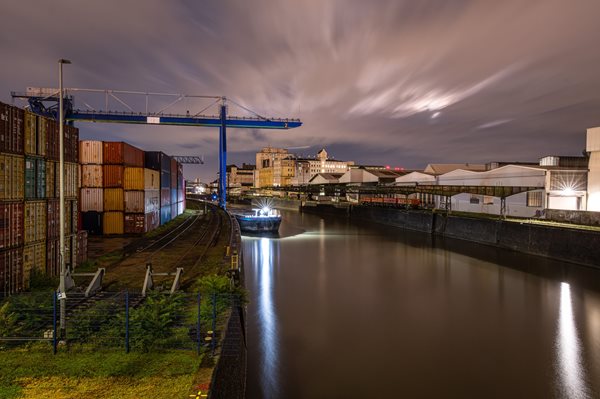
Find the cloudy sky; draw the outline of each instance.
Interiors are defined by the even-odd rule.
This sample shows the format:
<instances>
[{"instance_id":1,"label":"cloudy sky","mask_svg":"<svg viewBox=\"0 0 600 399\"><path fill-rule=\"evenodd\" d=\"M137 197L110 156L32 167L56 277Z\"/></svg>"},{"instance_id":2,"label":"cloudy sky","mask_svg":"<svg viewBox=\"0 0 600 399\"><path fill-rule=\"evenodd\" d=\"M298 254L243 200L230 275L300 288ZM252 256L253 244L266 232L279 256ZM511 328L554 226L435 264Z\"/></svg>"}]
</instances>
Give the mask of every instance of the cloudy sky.
<instances>
[{"instance_id":1,"label":"cloudy sky","mask_svg":"<svg viewBox=\"0 0 600 399\"><path fill-rule=\"evenodd\" d=\"M533 161L544 155L579 155L585 147L585 128L600 125L600 0L478 0L303 0L201 1L167 0L79 2L74 0L32 1L3 1L0 17L0 101L11 102L10 91L23 91L27 86L57 87L57 58L68 58L74 63L65 67L65 87L92 88L214 95L224 95L262 115L301 118L304 126L290 131L229 130L229 163L253 162L255 152L267 144L295 148L295 152L308 155L325 146L333 157L364 163L420 168L431 162ZM207 128L134 126L80 123L82 138L128 141L147 150L162 150L170 154L203 155L207 163L200 167L186 167L186 178L214 179L217 168L218 129ZM183 100L168 111L197 113L211 102ZM75 96L78 107L104 108L104 97ZM142 110L142 99L124 96L122 100ZM169 101L152 99L150 109L159 110ZM233 104L228 111L239 116L249 115ZM123 110L114 99L108 108Z\"/></svg>"}]
</instances>

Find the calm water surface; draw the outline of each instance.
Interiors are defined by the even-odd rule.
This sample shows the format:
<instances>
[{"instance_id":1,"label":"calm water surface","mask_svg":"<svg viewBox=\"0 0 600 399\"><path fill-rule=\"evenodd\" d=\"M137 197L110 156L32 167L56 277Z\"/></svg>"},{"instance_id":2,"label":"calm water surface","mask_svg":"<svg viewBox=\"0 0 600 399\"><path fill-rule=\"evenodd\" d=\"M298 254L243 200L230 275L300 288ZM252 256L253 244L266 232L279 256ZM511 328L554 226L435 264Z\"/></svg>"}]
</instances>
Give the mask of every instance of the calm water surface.
<instances>
[{"instance_id":1,"label":"calm water surface","mask_svg":"<svg viewBox=\"0 0 600 399\"><path fill-rule=\"evenodd\" d=\"M342 220L284 211L280 239L244 237L246 284L251 293L248 311L248 398L600 398L600 272L466 242L431 237L426 234L400 231L374 225L357 225Z\"/></svg>"}]
</instances>

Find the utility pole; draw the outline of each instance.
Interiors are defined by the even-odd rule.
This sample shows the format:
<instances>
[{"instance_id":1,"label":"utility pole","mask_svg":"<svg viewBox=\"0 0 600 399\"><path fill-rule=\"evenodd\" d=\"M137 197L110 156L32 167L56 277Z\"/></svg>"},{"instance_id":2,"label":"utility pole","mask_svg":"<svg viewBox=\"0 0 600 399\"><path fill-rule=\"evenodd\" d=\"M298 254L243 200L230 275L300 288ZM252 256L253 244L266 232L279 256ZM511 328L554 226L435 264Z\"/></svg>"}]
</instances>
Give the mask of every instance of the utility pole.
<instances>
[{"instance_id":1,"label":"utility pole","mask_svg":"<svg viewBox=\"0 0 600 399\"><path fill-rule=\"evenodd\" d=\"M226 128L227 124L226 122L227 116L226 101L226 97L222 97L222 102L220 108L220 135L219 146L220 144L219 159L219 205L222 209L226 209L226 188L227 190L226 175L227 150L226 145Z\"/></svg>"},{"instance_id":2,"label":"utility pole","mask_svg":"<svg viewBox=\"0 0 600 399\"><path fill-rule=\"evenodd\" d=\"M59 103L59 198L60 206L59 210L60 230L60 283L59 287L60 301L60 333L61 339L66 339L66 291L65 282L66 276L65 253L65 209L64 186L64 108L63 101L64 97L63 84L63 71L62 73L63 64L71 64L71 61L64 59L59 59L59 90L60 94Z\"/></svg>"}]
</instances>

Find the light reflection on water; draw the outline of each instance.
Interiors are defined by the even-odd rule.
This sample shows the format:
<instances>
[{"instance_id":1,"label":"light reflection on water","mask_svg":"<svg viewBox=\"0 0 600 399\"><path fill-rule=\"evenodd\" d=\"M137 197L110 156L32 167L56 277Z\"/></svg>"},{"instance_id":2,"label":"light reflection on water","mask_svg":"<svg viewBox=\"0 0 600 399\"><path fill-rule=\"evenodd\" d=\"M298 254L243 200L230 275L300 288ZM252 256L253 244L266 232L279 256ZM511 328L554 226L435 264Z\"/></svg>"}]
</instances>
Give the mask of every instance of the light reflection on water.
<instances>
[{"instance_id":1,"label":"light reflection on water","mask_svg":"<svg viewBox=\"0 0 600 399\"><path fill-rule=\"evenodd\" d=\"M260 345L263 358L262 363L263 368L262 373L265 379L265 383L268 384L267 391L276 394L279 390L278 383L279 379L278 372L278 365L277 318L274 306L273 297L273 284L272 282L274 269L273 260L273 245L274 241L268 238L262 237L254 241L254 265L258 265L258 270L257 272L260 277L260 283L261 289L258 293L258 303L259 309L258 313L261 329Z\"/></svg>"},{"instance_id":2,"label":"light reflection on water","mask_svg":"<svg viewBox=\"0 0 600 399\"><path fill-rule=\"evenodd\" d=\"M566 398L580 399L588 398L585 376L581 358L581 345L578 335L573 314L573 308L571 296L570 285L563 281L561 285L560 302L560 306L556 344L557 355L558 371L562 394Z\"/></svg>"}]
</instances>

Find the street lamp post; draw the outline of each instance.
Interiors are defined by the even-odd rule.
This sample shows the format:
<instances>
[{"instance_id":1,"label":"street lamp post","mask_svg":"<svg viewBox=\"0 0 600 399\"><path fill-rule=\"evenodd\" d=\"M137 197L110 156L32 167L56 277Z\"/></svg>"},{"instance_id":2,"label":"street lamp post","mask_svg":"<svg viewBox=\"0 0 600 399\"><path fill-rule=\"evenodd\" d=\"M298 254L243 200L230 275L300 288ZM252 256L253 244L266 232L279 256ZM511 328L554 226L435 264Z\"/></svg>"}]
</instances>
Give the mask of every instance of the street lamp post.
<instances>
[{"instance_id":1,"label":"street lamp post","mask_svg":"<svg viewBox=\"0 0 600 399\"><path fill-rule=\"evenodd\" d=\"M63 64L71 64L71 61L64 59L59 59L59 90L60 94L59 101L59 186L59 198L60 206L59 210L60 230L60 284L59 288L60 296L60 322L61 338L66 339L66 292L65 281L66 277L65 254L65 223L64 219L65 215L64 192L64 114L63 101L64 97L63 84L63 71L62 73Z\"/></svg>"}]
</instances>

